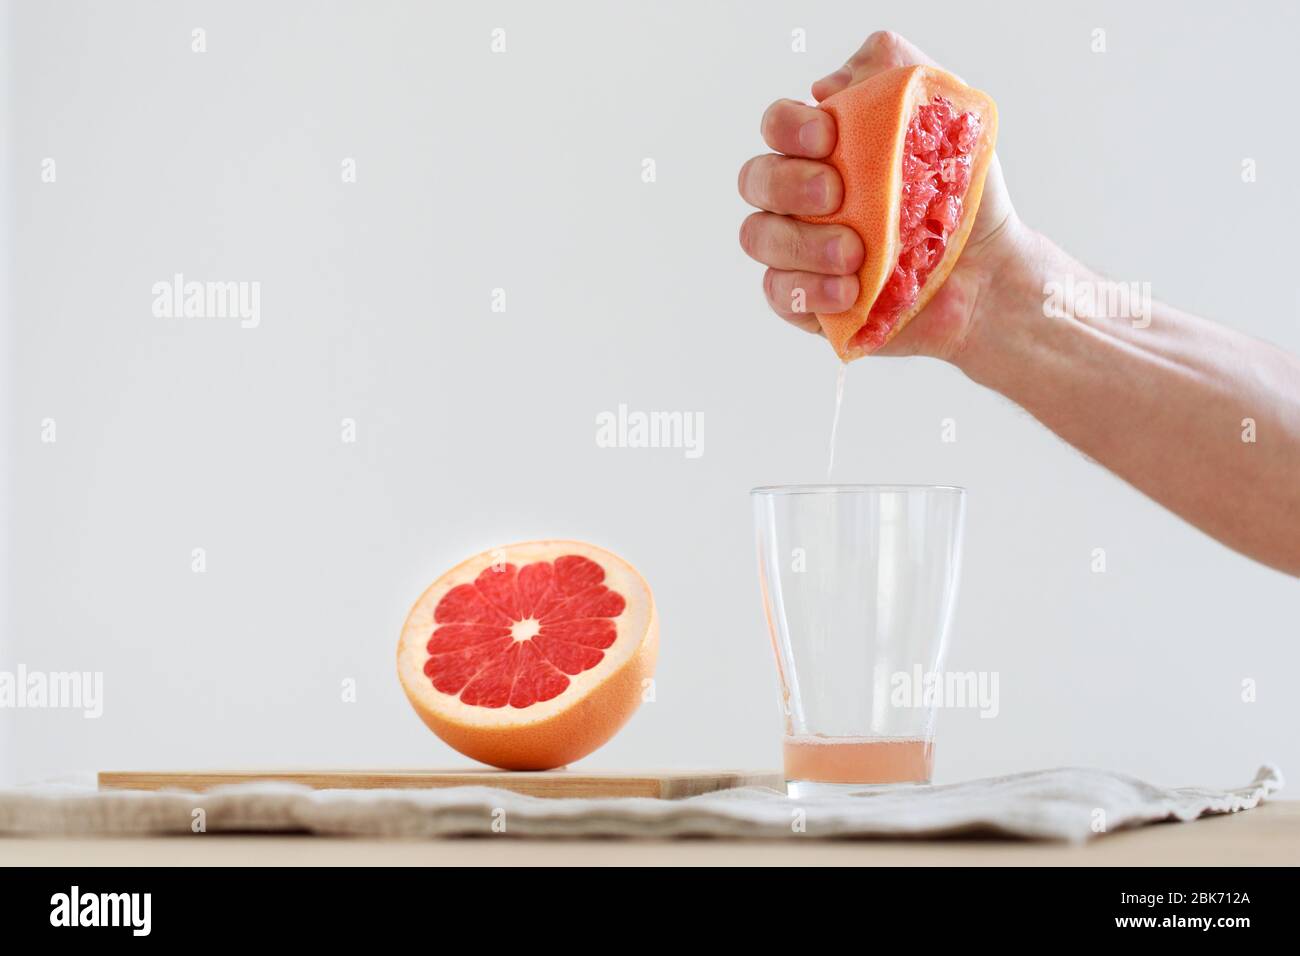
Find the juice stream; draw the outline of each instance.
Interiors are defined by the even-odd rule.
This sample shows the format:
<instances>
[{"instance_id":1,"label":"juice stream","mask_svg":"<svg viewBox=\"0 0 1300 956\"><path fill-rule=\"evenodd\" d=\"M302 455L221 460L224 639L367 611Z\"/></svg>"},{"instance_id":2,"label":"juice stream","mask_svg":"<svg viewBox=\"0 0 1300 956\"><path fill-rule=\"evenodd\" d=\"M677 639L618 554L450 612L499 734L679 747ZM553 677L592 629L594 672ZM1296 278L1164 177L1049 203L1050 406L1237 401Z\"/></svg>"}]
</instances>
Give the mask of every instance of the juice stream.
<instances>
[{"instance_id":1,"label":"juice stream","mask_svg":"<svg viewBox=\"0 0 1300 956\"><path fill-rule=\"evenodd\" d=\"M838 430L846 380L847 363L841 362L837 374L835 404L830 437L827 476L828 482L832 478Z\"/></svg>"}]
</instances>

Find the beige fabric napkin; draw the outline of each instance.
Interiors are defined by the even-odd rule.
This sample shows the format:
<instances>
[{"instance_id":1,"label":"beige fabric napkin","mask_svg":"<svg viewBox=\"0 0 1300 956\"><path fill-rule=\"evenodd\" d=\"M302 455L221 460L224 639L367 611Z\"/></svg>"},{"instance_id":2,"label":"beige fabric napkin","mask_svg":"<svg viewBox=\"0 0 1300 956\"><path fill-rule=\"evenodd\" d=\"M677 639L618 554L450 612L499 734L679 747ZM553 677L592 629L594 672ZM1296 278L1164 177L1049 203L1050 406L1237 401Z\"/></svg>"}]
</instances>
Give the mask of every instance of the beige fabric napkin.
<instances>
[{"instance_id":1,"label":"beige fabric napkin","mask_svg":"<svg viewBox=\"0 0 1300 956\"><path fill-rule=\"evenodd\" d=\"M299 785L272 783L237 784L203 793L98 791L83 786L45 785L0 791L0 834L153 834L226 831L304 832L334 835L426 838L435 836L505 834L524 837L684 837L825 839L970 834L1078 842L1123 828L1166 820L1189 821L1204 815L1250 810L1284 786L1280 770L1265 764L1248 785L1234 789L1160 788L1121 774L1089 769L1058 769L899 791L794 800L775 790L746 787L672 802L642 798L542 799L484 787L462 787L433 790L313 790Z\"/></svg>"}]
</instances>

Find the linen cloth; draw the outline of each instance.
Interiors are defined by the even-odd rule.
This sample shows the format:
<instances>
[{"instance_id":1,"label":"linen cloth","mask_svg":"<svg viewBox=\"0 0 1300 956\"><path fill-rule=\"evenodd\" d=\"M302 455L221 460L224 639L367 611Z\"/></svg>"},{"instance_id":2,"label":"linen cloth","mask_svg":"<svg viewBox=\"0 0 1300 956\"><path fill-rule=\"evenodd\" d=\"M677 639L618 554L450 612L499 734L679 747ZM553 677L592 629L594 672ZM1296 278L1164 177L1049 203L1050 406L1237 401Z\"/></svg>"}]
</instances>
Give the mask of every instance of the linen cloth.
<instances>
[{"instance_id":1,"label":"linen cloth","mask_svg":"<svg viewBox=\"0 0 1300 956\"><path fill-rule=\"evenodd\" d=\"M229 832L303 832L326 835L420 838L503 834L518 837L608 837L663 838L702 836L722 838L820 839L969 835L1079 842L1121 829L1162 821L1190 821L1206 815L1248 811L1282 788L1284 779L1276 766L1263 765L1250 783L1234 789L1160 788L1123 774L1091 769L1061 768L958 783L841 796L794 799L769 788L741 788L672 801L643 798L557 799L531 797L483 786L424 790L315 790L296 784L254 783L230 785L202 793L179 791L96 791L92 784L49 784L0 790L0 834L129 835Z\"/></svg>"}]
</instances>

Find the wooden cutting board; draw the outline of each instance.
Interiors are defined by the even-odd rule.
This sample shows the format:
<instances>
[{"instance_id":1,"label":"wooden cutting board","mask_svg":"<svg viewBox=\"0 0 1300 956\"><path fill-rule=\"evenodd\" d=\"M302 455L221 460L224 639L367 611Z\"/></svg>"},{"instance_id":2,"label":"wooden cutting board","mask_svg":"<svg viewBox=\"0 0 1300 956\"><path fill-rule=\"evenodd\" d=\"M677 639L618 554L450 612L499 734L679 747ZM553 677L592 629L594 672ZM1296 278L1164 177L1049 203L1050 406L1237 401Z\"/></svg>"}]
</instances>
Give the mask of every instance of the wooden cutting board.
<instances>
[{"instance_id":1,"label":"wooden cutting board","mask_svg":"<svg viewBox=\"0 0 1300 956\"><path fill-rule=\"evenodd\" d=\"M253 782L289 782L317 789L423 789L462 786L490 786L538 797L646 797L662 799L677 799L725 789L753 786L785 789L782 774L775 771L685 771L649 772L577 771L514 772L485 769L456 770L391 770L141 771L103 771L97 775L100 790L164 790L205 791L217 786Z\"/></svg>"}]
</instances>

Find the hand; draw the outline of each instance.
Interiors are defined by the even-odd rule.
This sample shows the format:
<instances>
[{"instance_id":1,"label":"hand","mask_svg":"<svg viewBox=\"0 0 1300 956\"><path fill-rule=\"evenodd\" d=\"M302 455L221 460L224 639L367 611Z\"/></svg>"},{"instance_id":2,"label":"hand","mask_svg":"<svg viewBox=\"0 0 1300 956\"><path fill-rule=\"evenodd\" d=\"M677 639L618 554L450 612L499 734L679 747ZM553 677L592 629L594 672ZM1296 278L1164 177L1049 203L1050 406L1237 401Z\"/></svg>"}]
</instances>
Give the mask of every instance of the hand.
<instances>
[{"instance_id":1,"label":"hand","mask_svg":"<svg viewBox=\"0 0 1300 956\"><path fill-rule=\"evenodd\" d=\"M865 256L862 241L854 230L841 225L800 223L791 216L831 214L840 206L844 186L835 168L821 161L833 151L837 134L834 120L827 112L788 99L770 105L761 122L765 143L779 153L752 158L741 169L738 186L744 200L764 211L750 215L741 226L740 243L748 255L769 267L763 278L765 295L773 310L796 326L817 333L821 332L815 312L834 313L850 308L860 291L856 274ZM991 161L977 218L963 252L939 294L877 355L926 355L951 360L961 352L991 297L992 280L1018 257L1027 240L1015 216L996 155ZM933 62L905 39L886 31L873 33L843 68L813 84L811 93L819 101L886 69ZM805 310L797 313L792 308L795 289L803 289Z\"/></svg>"}]
</instances>

